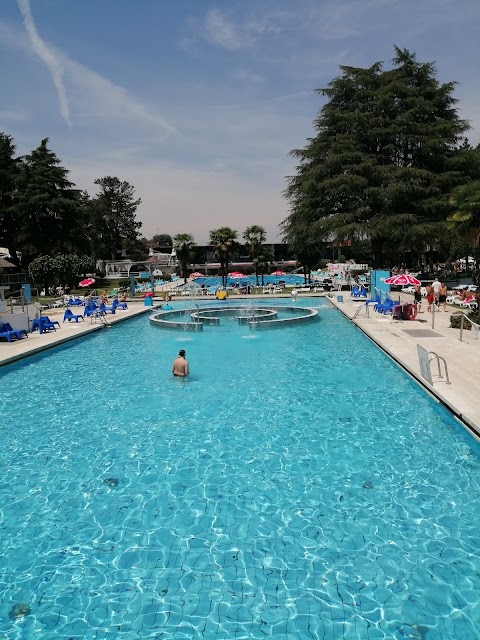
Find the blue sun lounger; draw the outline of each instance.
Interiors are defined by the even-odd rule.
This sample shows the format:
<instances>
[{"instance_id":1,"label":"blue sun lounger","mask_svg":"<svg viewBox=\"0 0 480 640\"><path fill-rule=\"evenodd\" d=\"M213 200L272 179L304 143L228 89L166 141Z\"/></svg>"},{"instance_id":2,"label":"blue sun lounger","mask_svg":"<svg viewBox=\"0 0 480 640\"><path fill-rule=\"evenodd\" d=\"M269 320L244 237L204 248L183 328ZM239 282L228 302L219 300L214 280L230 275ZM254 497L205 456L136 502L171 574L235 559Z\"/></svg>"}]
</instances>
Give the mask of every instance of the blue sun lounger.
<instances>
[{"instance_id":1,"label":"blue sun lounger","mask_svg":"<svg viewBox=\"0 0 480 640\"><path fill-rule=\"evenodd\" d=\"M70 309L67 309L64 313L64 315L63 322L67 321L66 320L70 322L70 321L74 320L77 324L79 320L80 320L84 321L84 317L81 315L77 315L73 313Z\"/></svg>"},{"instance_id":2,"label":"blue sun lounger","mask_svg":"<svg viewBox=\"0 0 480 640\"><path fill-rule=\"evenodd\" d=\"M0 325L0 329L1 335L3 335L7 333L10 334L10 337L16 337L18 340L21 339L23 334L27 337L28 337L28 332L24 329L13 329L9 323L3 323L3 325Z\"/></svg>"}]
</instances>

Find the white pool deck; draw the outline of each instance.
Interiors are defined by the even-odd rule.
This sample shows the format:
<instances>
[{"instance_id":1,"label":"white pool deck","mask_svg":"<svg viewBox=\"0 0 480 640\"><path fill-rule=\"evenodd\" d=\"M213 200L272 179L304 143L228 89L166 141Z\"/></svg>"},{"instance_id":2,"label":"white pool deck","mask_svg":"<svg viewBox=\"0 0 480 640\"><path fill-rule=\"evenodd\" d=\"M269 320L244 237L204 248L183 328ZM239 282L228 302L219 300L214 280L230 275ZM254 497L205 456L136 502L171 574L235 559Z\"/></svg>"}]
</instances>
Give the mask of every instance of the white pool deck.
<instances>
[{"instance_id":1,"label":"white pool deck","mask_svg":"<svg viewBox=\"0 0 480 640\"><path fill-rule=\"evenodd\" d=\"M469 331L463 331L463 342L459 341L460 331L449 327L451 313L459 308L447 306L448 314L441 311L435 314L434 338L420 332L432 331L432 313L420 313L414 321L395 321L389 316L379 315L370 309L369 317L365 316L363 307L358 318L353 318L359 306L365 307L364 303L351 299L348 292L341 292L344 302L338 302L338 294L334 293L327 299L337 308L439 400L452 410L476 435L480 436L480 339L476 339ZM44 314L60 322L61 328L46 334L30 333L28 339L14 340L10 343L0 340L0 366L5 365L93 332L106 329L101 322L87 319L83 322L62 322L64 309L52 309ZM421 376L417 344L429 351L433 351L446 359L451 385L433 375L433 385L429 385ZM161 303L160 299L154 302L154 307L145 307L143 300L128 302L129 309L106 315L107 323L111 325L142 314L152 314ZM268 302L275 296L247 296ZM298 305L305 296L305 307L311 294L299 295ZM230 296L230 303L245 296ZM175 307L183 300L175 297ZM419 333L415 336L406 332L413 330ZM432 374L437 372L436 366L432 363ZM290 298L289 294L275 297Z\"/></svg>"}]
</instances>

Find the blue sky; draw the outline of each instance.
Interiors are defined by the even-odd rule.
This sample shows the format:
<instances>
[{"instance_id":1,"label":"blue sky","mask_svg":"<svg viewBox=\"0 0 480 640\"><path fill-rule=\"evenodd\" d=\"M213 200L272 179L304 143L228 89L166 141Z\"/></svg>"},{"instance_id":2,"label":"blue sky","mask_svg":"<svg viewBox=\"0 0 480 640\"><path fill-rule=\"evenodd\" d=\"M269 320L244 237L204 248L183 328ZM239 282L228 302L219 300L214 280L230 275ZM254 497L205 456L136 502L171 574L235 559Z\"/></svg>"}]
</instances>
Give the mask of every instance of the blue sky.
<instances>
[{"instance_id":1,"label":"blue sky","mask_svg":"<svg viewBox=\"0 0 480 640\"><path fill-rule=\"evenodd\" d=\"M303 146L313 131L312 122L323 101L313 90L325 86L338 72L339 64L367 66L380 59L387 63L393 56L393 44L415 51L420 61L436 61L440 81L457 80L460 115L471 122L470 140L478 144L480 125L480 88L478 78L480 51L480 0L240 0L213 2L197 0L162 1L158 0L0 0L0 129L14 136L19 154L32 150L45 136L70 172L72 182L94 194L94 178L112 174L133 184L143 201L138 213L146 237L159 233L192 233L199 244L207 240L209 230L228 224L242 233L247 225L262 224L268 231L269 241L280 241L278 224L289 213L282 195L286 176L292 173L294 165L289 150Z\"/></svg>"}]
</instances>

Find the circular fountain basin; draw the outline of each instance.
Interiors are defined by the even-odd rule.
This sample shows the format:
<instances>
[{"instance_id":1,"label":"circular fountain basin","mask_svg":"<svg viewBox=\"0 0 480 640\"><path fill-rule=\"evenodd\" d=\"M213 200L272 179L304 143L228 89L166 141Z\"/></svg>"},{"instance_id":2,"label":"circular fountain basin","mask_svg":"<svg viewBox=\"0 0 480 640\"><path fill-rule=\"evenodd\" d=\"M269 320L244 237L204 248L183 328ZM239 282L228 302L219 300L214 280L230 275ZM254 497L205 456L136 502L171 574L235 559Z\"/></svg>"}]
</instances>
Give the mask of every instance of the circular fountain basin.
<instances>
[{"instance_id":1,"label":"circular fountain basin","mask_svg":"<svg viewBox=\"0 0 480 640\"><path fill-rule=\"evenodd\" d=\"M287 326L317 320L318 310L313 308L292 306L280 306L262 305L253 309L243 306L228 306L205 307L194 311L187 309L161 311L150 317L150 322L157 326L179 330L203 331L204 325L219 325L224 320L237 319L238 323L247 326L251 329ZM281 316L283 311L286 317Z\"/></svg>"}]
</instances>

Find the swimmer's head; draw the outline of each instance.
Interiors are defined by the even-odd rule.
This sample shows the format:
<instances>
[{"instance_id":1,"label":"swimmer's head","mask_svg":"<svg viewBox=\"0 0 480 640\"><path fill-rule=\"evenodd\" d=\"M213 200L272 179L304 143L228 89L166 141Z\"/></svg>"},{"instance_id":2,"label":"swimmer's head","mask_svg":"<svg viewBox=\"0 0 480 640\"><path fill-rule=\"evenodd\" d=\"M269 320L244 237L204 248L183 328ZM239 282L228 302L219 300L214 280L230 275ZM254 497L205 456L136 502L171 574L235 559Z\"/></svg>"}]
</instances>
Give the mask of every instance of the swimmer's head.
<instances>
[{"instance_id":1,"label":"swimmer's head","mask_svg":"<svg viewBox=\"0 0 480 640\"><path fill-rule=\"evenodd\" d=\"M183 349L179 351L179 356L184 357L185 357L186 354L185 349L184 351Z\"/></svg>"}]
</instances>

